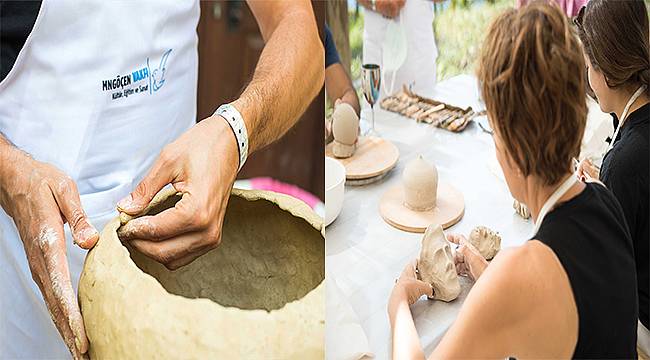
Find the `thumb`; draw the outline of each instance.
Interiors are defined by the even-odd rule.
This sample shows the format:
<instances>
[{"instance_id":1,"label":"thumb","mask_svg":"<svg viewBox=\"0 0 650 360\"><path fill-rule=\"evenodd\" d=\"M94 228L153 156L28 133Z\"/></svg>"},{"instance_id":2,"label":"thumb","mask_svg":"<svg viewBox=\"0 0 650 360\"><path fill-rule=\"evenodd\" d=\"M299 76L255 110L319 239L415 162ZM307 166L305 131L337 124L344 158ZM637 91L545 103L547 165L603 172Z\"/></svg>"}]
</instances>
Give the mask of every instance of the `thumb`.
<instances>
[{"instance_id":1,"label":"thumb","mask_svg":"<svg viewBox=\"0 0 650 360\"><path fill-rule=\"evenodd\" d=\"M162 188L173 180L171 167L159 157L159 158L146 176L138 185L133 192L126 197L120 200L117 205L118 210L131 215L136 215L142 211L150 202L153 198Z\"/></svg>"},{"instance_id":2,"label":"thumb","mask_svg":"<svg viewBox=\"0 0 650 360\"><path fill-rule=\"evenodd\" d=\"M433 290L432 286L428 283L420 280L416 280L416 284L418 292L418 294L423 295L427 295L428 297L432 297L433 295Z\"/></svg>"},{"instance_id":3,"label":"thumb","mask_svg":"<svg viewBox=\"0 0 650 360\"><path fill-rule=\"evenodd\" d=\"M447 240L452 243L457 245L461 245L467 242L465 236L460 234L445 234Z\"/></svg>"}]
</instances>

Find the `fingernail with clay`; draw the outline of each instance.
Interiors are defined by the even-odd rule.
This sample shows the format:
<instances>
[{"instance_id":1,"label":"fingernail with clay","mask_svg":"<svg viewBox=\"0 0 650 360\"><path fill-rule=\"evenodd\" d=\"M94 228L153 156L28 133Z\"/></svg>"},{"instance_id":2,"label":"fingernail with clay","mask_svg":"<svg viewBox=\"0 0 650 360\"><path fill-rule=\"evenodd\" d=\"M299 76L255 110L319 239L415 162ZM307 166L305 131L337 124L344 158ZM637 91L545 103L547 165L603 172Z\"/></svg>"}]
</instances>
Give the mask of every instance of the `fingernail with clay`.
<instances>
[{"instance_id":1,"label":"fingernail with clay","mask_svg":"<svg viewBox=\"0 0 650 360\"><path fill-rule=\"evenodd\" d=\"M117 204L118 210L128 211L132 209L134 207L132 195L130 193L128 196L120 200Z\"/></svg>"},{"instance_id":2,"label":"fingernail with clay","mask_svg":"<svg viewBox=\"0 0 650 360\"><path fill-rule=\"evenodd\" d=\"M79 237L78 241L79 241L78 245L84 245L99 235L98 231L94 228L91 226L87 226L80 231L78 235Z\"/></svg>"}]
</instances>

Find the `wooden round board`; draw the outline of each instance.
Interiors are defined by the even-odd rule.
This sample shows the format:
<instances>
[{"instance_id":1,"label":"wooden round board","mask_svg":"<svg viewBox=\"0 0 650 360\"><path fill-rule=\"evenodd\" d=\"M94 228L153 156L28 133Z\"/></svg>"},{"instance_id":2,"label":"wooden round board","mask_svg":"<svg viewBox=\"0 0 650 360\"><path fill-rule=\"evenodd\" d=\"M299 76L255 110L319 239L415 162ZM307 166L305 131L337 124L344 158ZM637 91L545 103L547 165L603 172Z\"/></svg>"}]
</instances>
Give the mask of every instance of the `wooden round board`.
<instances>
[{"instance_id":1,"label":"wooden round board","mask_svg":"<svg viewBox=\"0 0 650 360\"><path fill-rule=\"evenodd\" d=\"M325 155L335 158L341 162L346 169L346 179L351 180L356 180L367 179L380 176L391 170L397 163L399 156L399 151L395 145L389 141L378 137L360 137L358 146L353 156L348 158L336 158L332 151L332 142L326 146Z\"/></svg>"},{"instance_id":2,"label":"wooden round board","mask_svg":"<svg viewBox=\"0 0 650 360\"><path fill-rule=\"evenodd\" d=\"M404 206L404 193L401 185L390 188L382 197L380 201L380 213L383 219L392 226L405 231L419 233L423 233L429 225L436 223L441 225L445 229L457 223L461 219L464 214L464 198L461 192L451 185L444 182L439 182L437 193L438 194L436 207L427 211L415 211Z\"/></svg>"},{"instance_id":3,"label":"wooden round board","mask_svg":"<svg viewBox=\"0 0 650 360\"><path fill-rule=\"evenodd\" d=\"M387 172L377 176L365 179L349 179L351 180L346 179L346 183L344 184L351 186L361 186L370 184L381 180L388 175L388 172Z\"/></svg>"}]
</instances>

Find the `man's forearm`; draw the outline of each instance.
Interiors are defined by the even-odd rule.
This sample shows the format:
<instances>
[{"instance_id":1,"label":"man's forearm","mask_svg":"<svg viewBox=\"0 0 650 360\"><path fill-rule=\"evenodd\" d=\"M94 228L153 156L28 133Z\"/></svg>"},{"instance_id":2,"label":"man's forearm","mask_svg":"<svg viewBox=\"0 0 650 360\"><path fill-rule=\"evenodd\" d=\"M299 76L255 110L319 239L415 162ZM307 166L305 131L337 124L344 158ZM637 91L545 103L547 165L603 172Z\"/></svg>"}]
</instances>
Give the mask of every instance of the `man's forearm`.
<instances>
[{"instance_id":1,"label":"man's forearm","mask_svg":"<svg viewBox=\"0 0 650 360\"><path fill-rule=\"evenodd\" d=\"M255 151L275 141L294 125L323 85L324 79L324 50L318 34L318 30L310 3L302 3L275 6L270 2L266 4L250 4L257 18L269 16L279 17L278 21L263 19L260 27L265 35L270 35L260 57L251 82L246 88L240 98L233 102L244 118L249 136L249 152ZM263 10L277 12L282 9L282 14L262 14ZM268 27L269 22L274 26Z\"/></svg>"}]
</instances>

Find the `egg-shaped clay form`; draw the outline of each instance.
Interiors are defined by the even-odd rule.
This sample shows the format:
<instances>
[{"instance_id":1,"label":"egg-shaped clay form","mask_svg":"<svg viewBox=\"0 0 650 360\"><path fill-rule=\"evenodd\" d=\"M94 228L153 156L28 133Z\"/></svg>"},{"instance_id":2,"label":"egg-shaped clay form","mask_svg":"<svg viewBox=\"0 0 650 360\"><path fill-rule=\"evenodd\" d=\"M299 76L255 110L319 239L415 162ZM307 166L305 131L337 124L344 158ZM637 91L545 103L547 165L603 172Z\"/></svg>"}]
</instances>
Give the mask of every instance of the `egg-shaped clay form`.
<instances>
[{"instance_id":1,"label":"egg-shaped clay form","mask_svg":"<svg viewBox=\"0 0 650 360\"><path fill-rule=\"evenodd\" d=\"M405 206L416 211L428 211L436 206L438 179L438 174L435 165L428 162L420 155L416 158L408 162L403 172L403 181Z\"/></svg>"},{"instance_id":2,"label":"egg-shaped clay form","mask_svg":"<svg viewBox=\"0 0 650 360\"><path fill-rule=\"evenodd\" d=\"M356 148L359 132L359 118L352 106L347 103L341 102L336 106L332 115L332 131L334 139L332 151L333 151L335 157L342 158L346 158L352 156Z\"/></svg>"},{"instance_id":3,"label":"egg-shaped clay form","mask_svg":"<svg viewBox=\"0 0 650 360\"><path fill-rule=\"evenodd\" d=\"M79 286L79 299L87 335L90 343L89 354L93 359L322 359L324 355L325 294L324 289L324 238L321 219L304 202L285 195L264 191L248 191L234 189L228 203L222 228L221 244L187 265L172 271L121 243L117 235L121 220L117 217L106 225L97 244L87 255ZM181 198L173 189L157 194L146 214L155 214L173 206ZM122 216L122 222L130 220Z\"/></svg>"}]
</instances>

